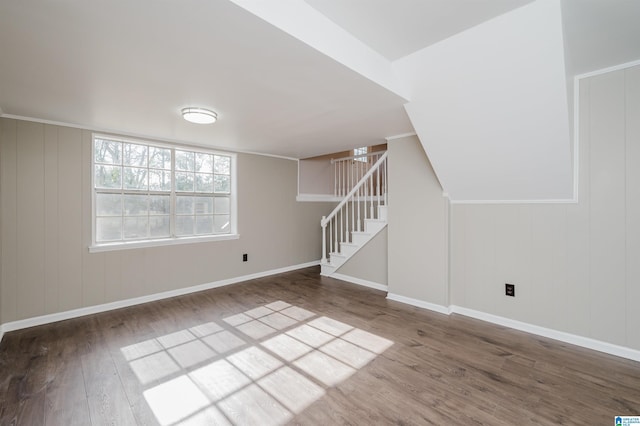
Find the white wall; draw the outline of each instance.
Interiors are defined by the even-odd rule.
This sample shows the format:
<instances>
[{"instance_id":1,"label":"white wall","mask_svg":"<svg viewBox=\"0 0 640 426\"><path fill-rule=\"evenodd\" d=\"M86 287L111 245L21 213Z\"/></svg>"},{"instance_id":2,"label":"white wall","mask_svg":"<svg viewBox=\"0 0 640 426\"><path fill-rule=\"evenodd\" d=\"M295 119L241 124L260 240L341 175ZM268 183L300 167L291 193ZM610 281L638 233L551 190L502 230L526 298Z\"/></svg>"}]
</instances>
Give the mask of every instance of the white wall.
<instances>
[{"instance_id":1,"label":"white wall","mask_svg":"<svg viewBox=\"0 0 640 426\"><path fill-rule=\"evenodd\" d=\"M388 180L389 184L388 233L388 290L390 294L423 301L442 306L448 306L448 232L447 228L448 202L442 195L442 190L418 138L414 136L388 141Z\"/></svg>"},{"instance_id":2,"label":"white wall","mask_svg":"<svg viewBox=\"0 0 640 426\"><path fill-rule=\"evenodd\" d=\"M538 0L421 50L395 62L394 67L410 87L411 101L404 106L444 189L454 201L467 200L520 200L569 199L573 197L571 147L560 4L554 0Z\"/></svg>"},{"instance_id":3,"label":"white wall","mask_svg":"<svg viewBox=\"0 0 640 426\"><path fill-rule=\"evenodd\" d=\"M640 66L581 80L579 112L580 156L579 204L511 205L451 205L451 304L634 349L640 349L640 318L637 313L640 296L640 166ZM516 283L516 298L504 297L504 282Z\"/></svg>"},{"instance_id":4,"label":"white wall","mask_svg":"<svg viewBox=\"0 0 640 426\"><path fill-rule=\"evenodd\" d=\"M319 260L321 246L319 221L321 216L330 213L333 203L297 203L297 161L245 154L238 154L238 229L240 236L238 240L200 243L89 254L87 248L91 241L91 133L85 130L0 118L0 230L2 254L0 276L0 324L27 318L143 296ZM242 262L242 253L249 253L249 262Z\"/></svg>"}]
</instances>

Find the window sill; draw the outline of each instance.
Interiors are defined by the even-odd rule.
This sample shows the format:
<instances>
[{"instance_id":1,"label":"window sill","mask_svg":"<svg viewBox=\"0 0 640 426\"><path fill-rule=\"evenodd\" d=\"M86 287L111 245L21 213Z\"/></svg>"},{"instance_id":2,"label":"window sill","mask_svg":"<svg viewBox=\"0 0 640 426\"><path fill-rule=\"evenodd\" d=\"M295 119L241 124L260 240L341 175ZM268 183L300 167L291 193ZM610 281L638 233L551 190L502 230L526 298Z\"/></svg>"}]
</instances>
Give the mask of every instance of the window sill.
<instances>
[{"instance_id":1,"label":"window sill","mask_svg":"<svg viewBox=\"0 0 640 426\"><path fill-rule=\"evenodd\" d=\"M192 237L172 238L153 240L148 240L124 242L98 244L89 246L88 249L90 253L96 253L131 249L146 248L175 245L199 243L232 240L239 239L240 235L238 234L224 234L220 235L213 235Z\"/></svg>"}]
</instances>

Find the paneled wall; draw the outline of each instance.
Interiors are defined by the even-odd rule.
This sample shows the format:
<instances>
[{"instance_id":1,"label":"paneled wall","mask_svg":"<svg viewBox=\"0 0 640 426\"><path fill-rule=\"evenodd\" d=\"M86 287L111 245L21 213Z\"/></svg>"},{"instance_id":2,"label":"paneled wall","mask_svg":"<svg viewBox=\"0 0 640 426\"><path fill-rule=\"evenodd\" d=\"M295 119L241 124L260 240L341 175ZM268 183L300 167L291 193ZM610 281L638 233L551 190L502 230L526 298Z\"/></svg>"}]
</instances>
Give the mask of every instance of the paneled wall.
<instances>
[{"instance_id":1,"label":"paneled wall","mask_svg":"<svg viewBox=\"0 0 640 426\"><path fill-rule=\"evenodd\" d=\"M238 154L238 227L240 238L236 240L125 250L90 254L87 249L91 241L91 131L10 119L0 119L0 237L1 241L0 284L0 319L2 323L176 289L314 261L320 258L320 218L331 211L333 203L297 203L297 165L295 161L245 154ZM249 262L242 263L242 253L249 253Z\"/></svg>"},{"instance_id":2,"label":"paneled wall","mask_svg":"<svg viewBox=\"0 0 640 426\"><path fill-rule=\"evenodd\" d=\"M579 204L509 205L453 205L451 209L451 288L452 304L640 350L640 317L637 310L640 297L640 66L581 80L579 112L580 151L579 170ZM504 297L505 282L516 284L516 298Z\"/></svg>"},{"instance_id":3,"label":"paneled wall","mask_svg":"<svg viewBox=\"0 0 640 426\"><path fill-rule=\"evenodd\" d=\"M448 307L448 230L447 226L448 202L442 195L442 189L420 142L416 135L404 138L392 140L388 142L389 184L388 234L388 289L391 294Z\"/></svg>"}]
</instances>

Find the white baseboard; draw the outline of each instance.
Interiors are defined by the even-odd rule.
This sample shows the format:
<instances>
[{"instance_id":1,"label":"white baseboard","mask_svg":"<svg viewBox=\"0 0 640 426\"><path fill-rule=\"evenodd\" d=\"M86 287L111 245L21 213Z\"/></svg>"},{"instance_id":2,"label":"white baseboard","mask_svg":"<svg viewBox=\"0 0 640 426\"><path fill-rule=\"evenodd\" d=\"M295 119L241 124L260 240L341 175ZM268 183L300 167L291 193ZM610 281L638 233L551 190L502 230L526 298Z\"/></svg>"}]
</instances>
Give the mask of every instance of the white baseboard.
<instances>
[{"instance_id":1,"label":"white baseboard","mask_svg":"<svg viewBox=\"0 0 640 426\"><path fill-rule=\"evenodd\" d=\"M433 311L439 313L448 315L451 313L448 307L427 302L420 300L407 297L392 293L388 293L387 299L403 303Z\"/></svg>"},{"instance_id":2,"label":"white baseboard","mask_svg":"<svg viewBox=\"0 0 640 426\"><path fill-rule=\"evenodd\" d=\"M330 277L355 284L367 287L378 290L384 291L388 291L388 286L386 285L358 278L342 274L336 273L332 273Z\"/></svg>"},{"instance_id":3,"label":"white baseboard","mask_svg":"<svg viewBox=\"0 0 640 426\"><path fill-rule=\"evenodd\" d=\"M526 323L462 307L450 305L451 312L511 328L575 345L605 353L637 361L640 361L640 351L625 347L593 339L573 334Z\"/></svg>"},{"instance_id":4,"label":"white baseboard","mask_svg":"<svg viewBox=\"0 0 640 426\"><path fill-rule=\"evenodd\" d=\"M8 332L55 322L79 317L108 311L169 298L225 286L277 274L319 265L320 261L315 261L256 273L228 279L203 284L144 296L130 299L75 309L67 311L35 317L10 322L0 325L0 341L5 332Z\"/></svg>"},{"instance_id":5,"label":"white baseboard","mask_svg":"<svg viewBox=\"0 0 640 426\"><path fill-rule=\"evenodd\" d=\"M391 293L387 294L388 299L448 315L454 313L533 334L549 338L563 342L632 360L640 362L640 351L626 347L613 344L569 333L543 327L499 316L454 305L451 305L447 307Z\"/></svg>"}]
</instances>

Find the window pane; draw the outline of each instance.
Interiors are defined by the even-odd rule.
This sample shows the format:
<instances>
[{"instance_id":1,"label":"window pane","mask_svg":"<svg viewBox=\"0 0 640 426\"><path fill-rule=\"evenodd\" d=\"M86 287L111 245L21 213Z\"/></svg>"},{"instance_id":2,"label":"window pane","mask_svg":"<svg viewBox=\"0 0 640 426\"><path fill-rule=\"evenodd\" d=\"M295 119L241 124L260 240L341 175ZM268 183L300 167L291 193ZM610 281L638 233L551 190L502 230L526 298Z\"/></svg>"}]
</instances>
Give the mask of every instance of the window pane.
<instances>
[{"instance_id":1,"label":"window pane","mask_svg":"<svg viewBox=\"0 0 640 426\"><path fill-rule=\"evenodd\" d=\"M213 233L213 216L196 216L196 234L200 235L209 234Z\"/></svg>"},{"instance_id":2,"label":"window pane","mask_svg":"<svg viewBox=\"0 0 640 426\"><path fill-rule=\"evenodd\" d=\"M195 215L208 215L213 214L213 197L194 197L195 205Z\"/></svg>"},{"instance_id":3,"label":"window pane","mask_svg":"<svg viewBox=\"0 0 640 426\"><path fill-rule=\"evenodd\" d=\"M149 216L150 232L150 237L156 238L163 237L170 237L170 216Z\"/></svg>"},{"instance_id":4,"label":"window pane","mask_svg":"<svg viewBox=\"0 0 640 426\"><path fill-rule=\"evenodd\" d=\"M147 229L148 225L148 217L147 216L143 217L124 217L124 239L139 239L148 237L148 233Z\"/></svg>"},{"instance_id":5,"label":"window pane","mask_svg":"<svg viewBox=\"0 0 640 426\"><path fill-rule=\"evenodd\" d=\"M230 157L225 156L221 156L215 155L215 173L218 174L222 174L229 175L230 173Z\"/></svg>"},{"instance_id":6,"label":"window pane","mask_svg":"<svg viewBox=\"0 0 640 426\"><path fill-rule=\"evenodd\" d=\"M121 166L110 166L96 165L95 172L95 177L94 182L96 188L121 188Z\"/></svg>"},{"instance_id":7,"label":"window pane","mask_svg":"<svg viewBox=\"0 0 640 426\"><path fill-rule=\"evenodd\" d=\"M147 156L148 150L147 146L127 143L123 143L123 164L125 165L143 167L147 167Z\"/></svg>"},{"instance_id":8,"label":"window pane","mask_svg":"<svg viewBox=\"0 0 640 426\"><path fill-rule=\"evenodd\" d=\"M216 197L215 200L215 213L218 214L229 214L230 212L230 202L229 198L225 197Z\"/></svg>"},{"instance_id":9,"label":"window pane","mask_svg":"<svg viewBox=\"0 0 640 426\"><path fill-rule=\"evenodd\" d=\"M96 214L99 216L122 216L122 196L119 194L96 194Z\"/></svg>"},{"instance_id":10,"label":"window pane","mask_svg":"<svg viewBox=\"0 0 640 426\"><path fill-rule=\"evenodd\" d=\"M170 149L155 147L149 147L149 167L167 170L171 170L171 151Z\"/></svg>"},{"instance_id":11,"label":"window pane","mask_svg":"<svg viewBox=\"0 0 640 426\"><path fill-rule=\"evenodd\" d=\"M175 230L177 236L193 235L194 231L194 216L177 216L175 221L176 231Z\"/></svg>"},{"instance_id":12,"label":"window pane","mask_svg":"<svg viewBox=\"0 0 640 426\"><path fill-rule=\"evenodd\" d=\"M195 175L196 177L196 186L195 188L196 192L204 192L213 193L213 174L201 174L199 173Z\"/></svg>"},{"instance_id":13,"label":"window pane","mask_svg":"<svg viewBox=\"0 0 640 426\"><path fill-rule=\"evenodd\" d=\"M200 153L196 153L196 166L195 171L203 173L213 173L213 155L211 154Z\"/></svg>"},{"instance_id":14,"label":"window pane","mask_svg":"<svg viewBox=\"0 0 640 426\"><path fill-rule=\"evenodd\" d=\"M148 169L144 168L123 167L124 174L123 179L123 184L125 189L129 189L148 190L148 182L147 178L148 174Z\"/></svg>"},{"instance_id":15,"label":"window pane","mask_svg":"<svg viewBox=\"0 0 640 426\"><path fill-rule=\"evenodd\" d=\"M96 218L96 241L103 242L107 241L122 240L122 219L118 217L119 218Z\"/></svg>"},{"instance_id":16,"label":"window pane","mask_svg":"<svg viewBox=\"0 0 640 426\"><path fill-rule=\"evenodd\" d=\"M125 216L132 216L147 215L148 211L149 195L123 195L124 213Z\"/></svg>"},{"instance_id":17,"label":"window pane","mask_svg":"<svg viewBox=\"0 0 640 426\"><path fill-rule=\"evenodd\" d=\"M120 142L99 139L95 139L94 153L95 163L116 164L121 164L122 152L122 143Z\"/></svg>"},{"instance_id":18,"label":"window pane","mask_svg":"<svg viewBox=\"0 0 640 426\"><path fill-rule=\"evenodd\" d=\"M171 191L171 171L153 170L149 170L149 189L152 191Z\"/></svg>"},{"instance_id":19,"label":"window pane","mask_svg":"<svg viewBox=\"0 0 640 426\"><path fill-rule=\"evenodd\" d=\"M230 231L230 216L228 215L218 215L214 216L214 232L217 233L229 233Z\"/></svg>"},{"instance_id":20,"label":"window pane","mask_svg":"<svg viewBox=\"0 0 640 426\"><path fill-rule=\"evenodd\" d=\"M175 172L176 186L176 191L189 192L194 192L194 174L186 172Z\"/></svg>"},{"instance_id":21,"label":"window pane","mask_svg":"<svg viewBox=\"0 0 640 426\"><path fill-rule=\"evenodd\" d=\"M230 176L216 175L214 177L214 191L217 193L230 193Z\"/></svg>"},{"instance_id":22,"label":"window pane","mask_svg":"<svg viewBox=\"0 0 640 426\"><path fill-rule=\"evenodd\" d=\"M187 214L194 215L193 197L187 196L177 196L176 201L176 214Z\"/></svg>"},{"instance_id":23,"label":"window pane","mask_svg":"<svg viewBox=\"0 0 640 426\"><path fill-rule=\"evenodd\" d=\"M150 197L150 201L149 212L152 215L161 215L170 214L170 195L155 195Z\"/></svg>"},{"instance_id":24,"label":"window pane","mask_svg":"<svg viewBox=\"0 0 640 426\"><path fill-rule=\"evenodd\" d=\"M195 153L193 152L183 151L177 150L175 151L176 159L176 170L189 171L194 171L194 167Z\"/></svg>"}]
</instances>

